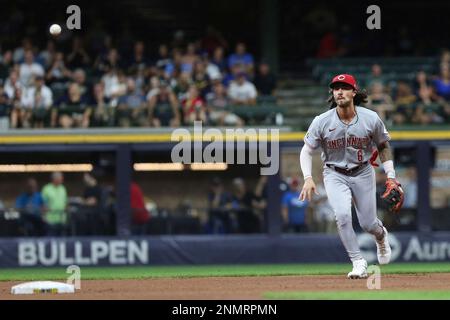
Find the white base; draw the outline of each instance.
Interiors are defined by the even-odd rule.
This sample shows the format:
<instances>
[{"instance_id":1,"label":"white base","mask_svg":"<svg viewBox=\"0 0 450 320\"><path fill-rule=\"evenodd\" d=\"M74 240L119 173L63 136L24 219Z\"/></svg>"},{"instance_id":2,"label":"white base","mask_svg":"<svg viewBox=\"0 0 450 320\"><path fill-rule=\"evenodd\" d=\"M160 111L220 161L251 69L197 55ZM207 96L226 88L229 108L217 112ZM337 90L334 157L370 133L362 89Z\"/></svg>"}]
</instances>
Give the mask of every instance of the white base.
<instances>
[{"instance_id":1,"label":"white base","mask_svg":"<svg viewBox=\"0 0 450 320\"><path fill-rule=\"evenodd\" d=\"M64 283L49 281L34 281L20 284L12 287L11 290L11 294L34 294L49 293L53 294L66 293L74 293L75 291L74 285Z\"/></svg>"}]
</instances>

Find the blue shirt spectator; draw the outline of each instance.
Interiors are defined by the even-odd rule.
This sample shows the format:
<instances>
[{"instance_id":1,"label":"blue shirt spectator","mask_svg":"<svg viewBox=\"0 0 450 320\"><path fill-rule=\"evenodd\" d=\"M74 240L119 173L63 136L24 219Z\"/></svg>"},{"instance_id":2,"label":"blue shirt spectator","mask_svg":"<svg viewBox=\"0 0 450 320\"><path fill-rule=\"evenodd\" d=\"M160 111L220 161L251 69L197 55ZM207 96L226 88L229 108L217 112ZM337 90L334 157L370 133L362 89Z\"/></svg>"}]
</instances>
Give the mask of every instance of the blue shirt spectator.
<instances>
[{"instance_id":1,"label":"blue shirt spectator","mask_svg":"<svg viewBox=\"0 0 450 320\"><path fill-rule=\"evenodd\" d=\"M124 105L132 109L137 109L143 107L146 100L145 96L143 94L139 93L136 87L136 82L133 78L129 78L128 80L127 78L127 94L120 96L118 100L118 104L119 106Z\"/></svg>"},{"instance_id":2,"label":"blue shirt spectator","mask_svg":"<svg viewBox=\"0 0 450 320\"><path fill-rule=\"evenodd\" d=\"M446 83L446 82L440 79L436 80L435 80L433 84L437 95L443 98L448 101L450 100L450 83Z\"/></svg>"},{"instance_id":3,"label":"blue shirt spectator","mask_svg":"<svg viewBox=\"0 0 450 320\"><path fill-rule=\"evenodd\" d=\"M141 94L135 93L130 93L119 98L118 103L119 105L123 104L128 106L128 107L133 109L141 107L145 102L145 96Z\"/></svg>"},{"instance_id":4,"label":"blue shirt spectator","mask_svg":"<svg viewBox=\"0 0 450 320\"><path fill-rule=\"evenodd\" d=\"M284 195L282 199L282 205L288 209L288 224L293 225L301 225L305 223L306 210L309 204L308 200L302 201L298 199L301 192L295 191L287 191Z\"/></svg>"},{"instance_id":5,"label":"blue shirt spectator","mask_svg":"<svg viewBox=\"0 0 450 320\"><path fill-rule=\"evenodd\" d=\"M433 86L435 91L437 95L443 98L448 101L450 101L450 67L446 64L442 64L440 70L440 77L433 82Z\"/></svg>"},{"instance_id":6,"label":"blue shirt spectator","mask_svg":"<svg viewBox=\"0 0 450 320\"><path fill-rule=\"evenodd\" d=\"M22 210L32 215L41 216L42 210L44 206L44 201L41 194L38 190L36 180L31 178L27 182L27 190L19 195L16 200L16 209Z\"/></svg>"},{"instance_id":7,"label":"blue shirt spectator","mask_svg":"<svg viewBox=\"0 0 450 320\"><path fill-rule=\"evenodd\" d=\"M286 191L283 196L282 201L282 213L285 226L289 231L293 231L298 232L303 231L307 231L306 221L306 210L309 204L308 200L302 201L299 200L300 191L298 189L299 184L298 180L294 178L289 184L290 186L290 190Z\"/></svg>"},{"instance_id":8,"label":"blue shirt spectator","mask_svg":"<svg viewBox=\"0 0 450 320\"><path fill-rule=\"evenodd\" d=\"M235 53L230 55L228 59L228 66L230 70L234 65L239 64L243 65L247 74L253 74L253 71L254 59L252 55L246 52L246 47L244 43L238 43L236 46L236 51Z\"/></svg>"}]
</instances>

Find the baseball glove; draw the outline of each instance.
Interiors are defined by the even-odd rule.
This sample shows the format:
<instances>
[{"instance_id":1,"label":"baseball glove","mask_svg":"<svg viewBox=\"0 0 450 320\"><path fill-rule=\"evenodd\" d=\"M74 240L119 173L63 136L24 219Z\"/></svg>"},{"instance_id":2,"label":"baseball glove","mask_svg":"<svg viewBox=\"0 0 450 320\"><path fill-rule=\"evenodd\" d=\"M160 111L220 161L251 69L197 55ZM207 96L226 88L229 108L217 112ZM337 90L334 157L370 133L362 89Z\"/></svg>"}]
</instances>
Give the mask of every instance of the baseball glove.
<instances>
[{"instance_id":1,"label":"baseball glove","mask_svg":"<svg viewBox=\"0 0 450 320\"><path fill-rule=\"evenodd\" d=\"M403 205L404 199L404 192L400 183L395 179L388 178L385 184L386 188L385 192L383 193L381 197L384 202L387 206L389 211L393 213L398 213Z\"/></svg>"}]
</instances>

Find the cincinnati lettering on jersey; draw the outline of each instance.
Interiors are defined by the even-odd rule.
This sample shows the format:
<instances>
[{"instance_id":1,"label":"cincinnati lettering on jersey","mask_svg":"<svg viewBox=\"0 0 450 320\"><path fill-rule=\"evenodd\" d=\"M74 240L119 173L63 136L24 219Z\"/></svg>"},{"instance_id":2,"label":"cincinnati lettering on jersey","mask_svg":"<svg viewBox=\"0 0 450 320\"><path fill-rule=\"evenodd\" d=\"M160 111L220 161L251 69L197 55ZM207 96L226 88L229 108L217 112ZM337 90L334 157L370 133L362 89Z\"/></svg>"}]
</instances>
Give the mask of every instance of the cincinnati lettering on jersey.
<instances>
[{"instance_id":1,"label":"cincinnati lettering on jersey","mask_svg":"<svg viewBox=\"0 0 450 320\"><path fill-rule=\"evenodd\" d=\"M363 137L349 136L346 140L345 137L344 137L332 140L328 140L326 141L326 145L328 149L336 149L343 148L348 146L353 147L357 149L365 149L368 145L370 142L370 138L367 136Z\"/></svg>"}]
</instances>

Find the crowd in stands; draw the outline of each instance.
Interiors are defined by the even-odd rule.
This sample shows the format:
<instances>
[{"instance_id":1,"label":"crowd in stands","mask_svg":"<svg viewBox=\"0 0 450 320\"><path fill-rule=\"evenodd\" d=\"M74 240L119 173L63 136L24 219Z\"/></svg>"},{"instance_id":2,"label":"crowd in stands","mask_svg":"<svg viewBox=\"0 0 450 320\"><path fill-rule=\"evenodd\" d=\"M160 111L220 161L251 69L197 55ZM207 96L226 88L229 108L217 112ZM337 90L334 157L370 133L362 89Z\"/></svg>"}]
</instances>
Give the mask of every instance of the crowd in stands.
<instances>
[{"instance_id":1,"label":"crowd in stands","mask_svg":"<svg viewBox=\"0 0 450 320\"><path fill-rule=\"evenodd\" d=\"M410 81L401 79L393 81L386 78L380 65L374 64L371 69L371 74L366 81L365 85L368 90L368 102L367 107L377 111L381 118L391 125L401 125L406 124L423 125L446 124L450 124L450 51L446 50L441 56L439 69L440 71L439 75L432 75L422 71L417 72L414 80Z\"/></svg>"},{"instance_id":2,"label":"crowd in stands","mask_svg":"<svg viewBox=\"0 0 450 320\"><path fill-rule=\"evenodd\" d=\"M2 48L0 56L0 128L78 128L115 126L126 127L134 126L153 127L190 125L193 121L201 120L208 125L242 126L248 120L229 110L229 106L244 108L256 108L258 101L274 97L277 82L268 65L262 60L259 64L243 42L237 42L234 48L229 48L227 42L216 32L209 35L198 41L161 44L157 50L147 47L143 41L136 41L129 53L121 52L113 45L110 37L106 37L104 43L87 46L80 35L72 39L70 50L62 50L54 39L49 39L45 48L38 48L30 38L24 38L19 46L12 48Z\"/></svg>"}]
</instances>

